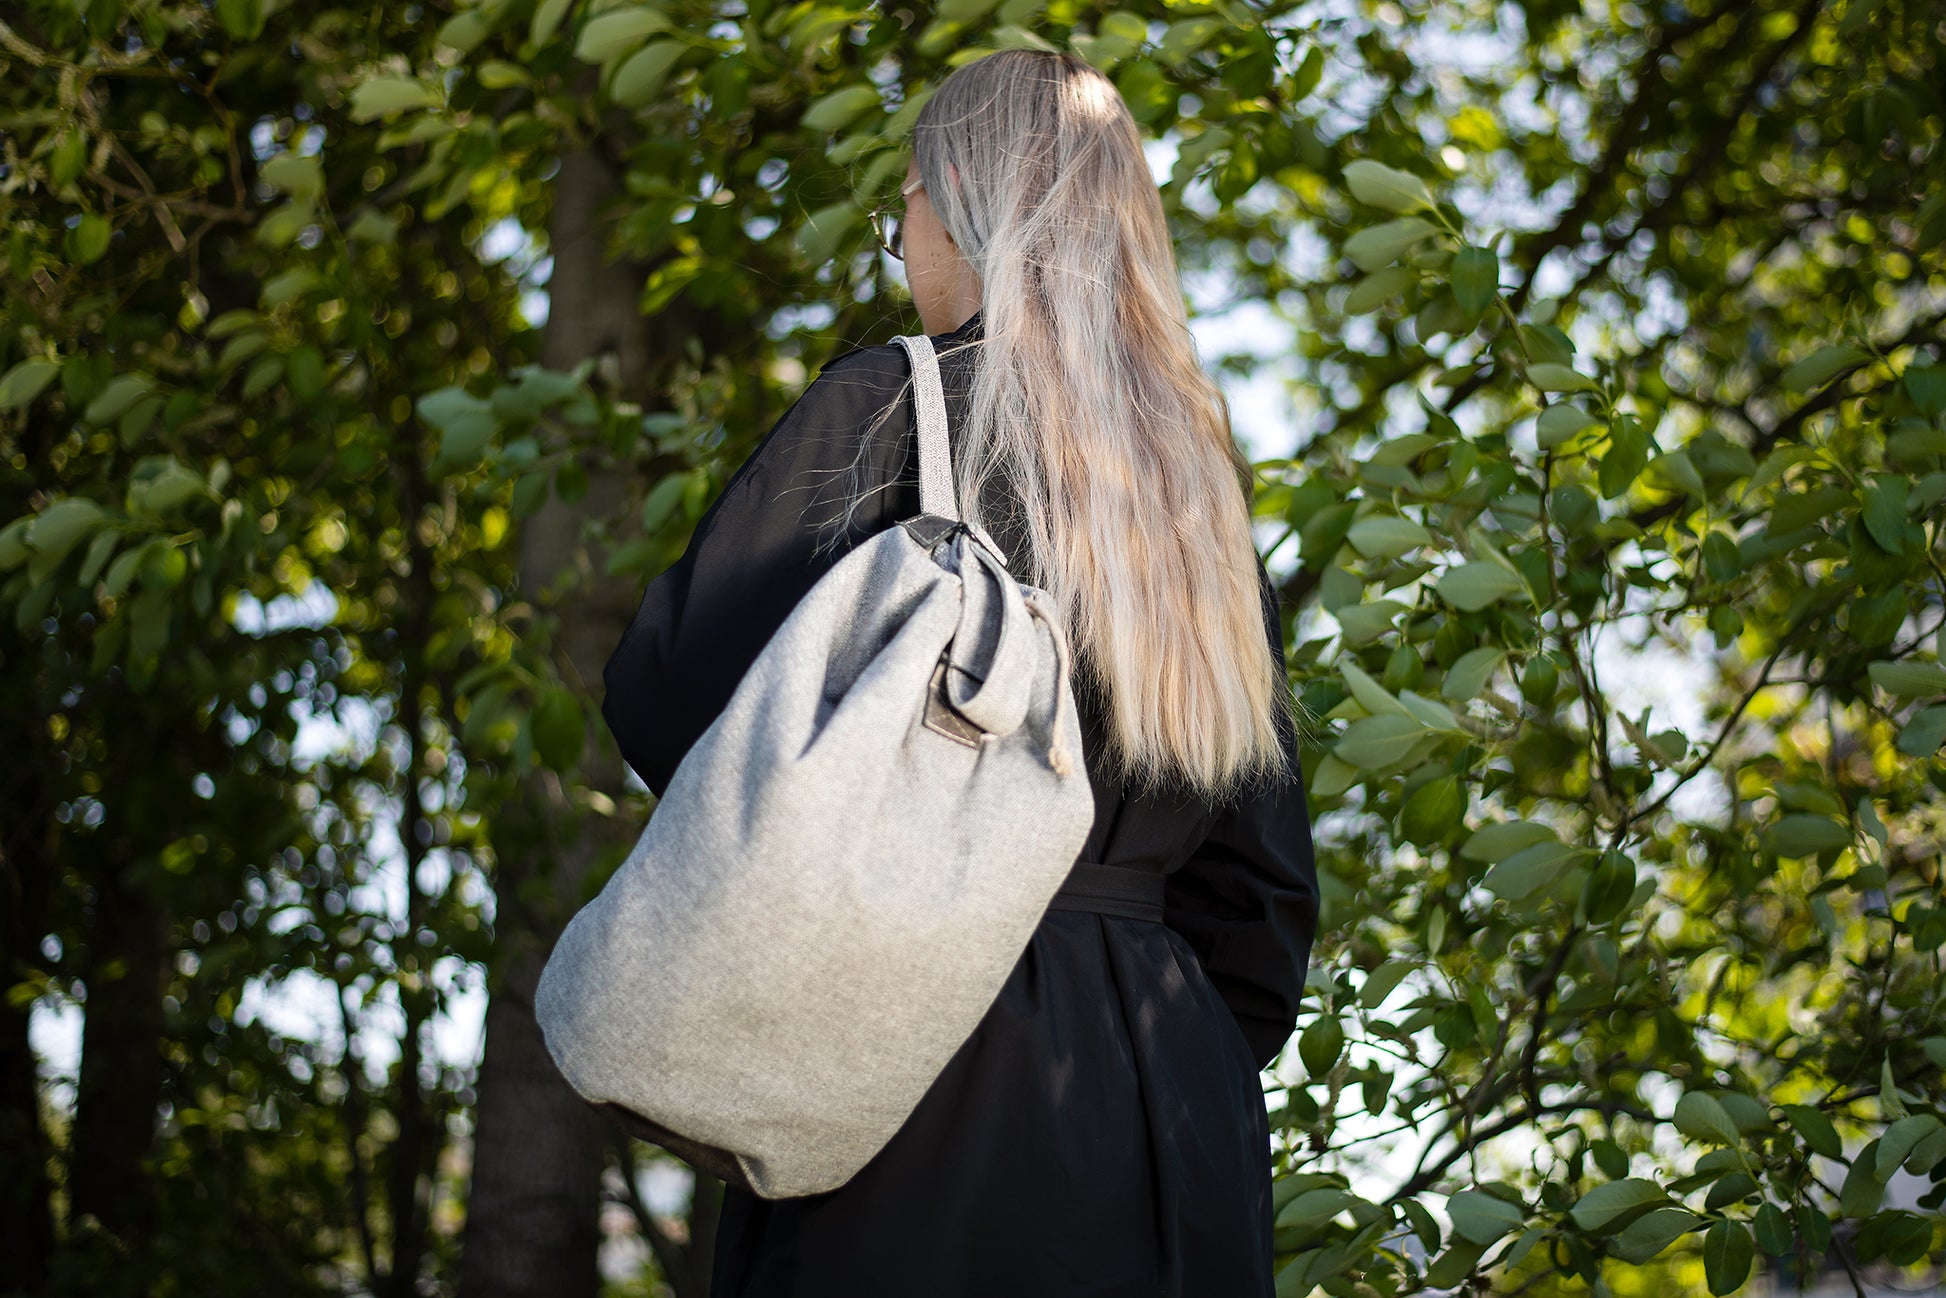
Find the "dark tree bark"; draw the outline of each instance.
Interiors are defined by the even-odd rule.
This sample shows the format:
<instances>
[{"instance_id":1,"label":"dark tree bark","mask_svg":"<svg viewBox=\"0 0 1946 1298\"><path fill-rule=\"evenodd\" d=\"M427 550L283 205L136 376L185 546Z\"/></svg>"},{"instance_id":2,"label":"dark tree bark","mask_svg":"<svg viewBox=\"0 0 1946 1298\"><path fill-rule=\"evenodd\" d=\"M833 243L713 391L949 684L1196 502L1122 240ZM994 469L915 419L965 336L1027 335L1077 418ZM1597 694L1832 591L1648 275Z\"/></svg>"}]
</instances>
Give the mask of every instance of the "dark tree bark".
<instances>
[{"instance_id":1,"label":"dark tree bark","mask_svg":"<svg viewBox=\"0 0 1946 1298\"><path fill-rule=\"evenodd\" d=\"M542 771L496 825L497 966L492 974L477 1105L471 1191L460 1282L463 1298L592 1298L598 1287L596 1261L602 1173L615 1132L563 1079L548 1055L533 1012L534 991L548 952L577 905L590 862L617 838L640 830L625 819L607 820L568 800L560 780ZM637 308L642 269L608 261L606 204L620 192L614 172L601 156L583 151L562 159L549 233L554 263L542 364L565 371L587 357L612 357L611 382L638 399L649 357L648 329ZM559 603L554 645L561 674L584 689L601 679L601 669L626 625L635 595L629 584L598 576L579 541L582 521L618 510L628 486L613 475L594 474L585 497L571 504L553 498L523 525L520 582L529 599ZM592 710L583 766L589 786L620 793L625 771Z\"/></svg>"},{"instance_id":2,"label":"dark tree bark","mask_svg":"<svg viewBox=\"0 0 1946 1298\"><path fill-rule=\"evenodd\" d=\"M0 1181L0 1256L8 1260L0 1294L26 1294L41 1291L54 1242L47 1166L49 1143L40 1122L36 1059L29 1040L30 1007L0 998L0 1166L10 1170ZM0 802L10 810L0 825L0 989L25 980L42 964L37 944L43 929L49 871L39 836L47 823L44 791L34 763L21 763L9 773Z\"/></svg>"},{"instance_id":3,"label":"dark tree bark","mask_svg":"<svg viewBox=\"0 0 1946 1298\"><path fill-rule=\"evenodd\" d=\"M127 1245L137 1248L155 1219L151 1181L142 1171L142 1160L150 1152L162 1086L163 984L167 942L164 913L147 890L130 881L133 865L99 874L93 906L82 1049L68 1170L72 1220L90 1214Z\"/></svg>"}]
</instances>

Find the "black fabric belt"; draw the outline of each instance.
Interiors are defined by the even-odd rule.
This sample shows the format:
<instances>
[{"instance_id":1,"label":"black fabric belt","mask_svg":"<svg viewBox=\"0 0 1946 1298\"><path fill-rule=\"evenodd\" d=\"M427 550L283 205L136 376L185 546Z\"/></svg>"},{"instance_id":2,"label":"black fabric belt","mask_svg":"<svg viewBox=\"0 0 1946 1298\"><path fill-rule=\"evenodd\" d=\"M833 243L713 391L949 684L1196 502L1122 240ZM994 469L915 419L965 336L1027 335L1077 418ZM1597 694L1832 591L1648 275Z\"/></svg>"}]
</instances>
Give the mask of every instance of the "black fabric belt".
<instances>
[{"instance_id":1,"label":"black fabric belt","mask_svg":"<svg viewBox=\"0 0 1946 1298\"><path fill-rule=\"evenodd\" d=\"M1048 909L1091 911L1159 922L1163 919L1165 875L1153 870L1082 860L1076 862L1066 880L1049 903Z\"/></svg>"}]
</instances>

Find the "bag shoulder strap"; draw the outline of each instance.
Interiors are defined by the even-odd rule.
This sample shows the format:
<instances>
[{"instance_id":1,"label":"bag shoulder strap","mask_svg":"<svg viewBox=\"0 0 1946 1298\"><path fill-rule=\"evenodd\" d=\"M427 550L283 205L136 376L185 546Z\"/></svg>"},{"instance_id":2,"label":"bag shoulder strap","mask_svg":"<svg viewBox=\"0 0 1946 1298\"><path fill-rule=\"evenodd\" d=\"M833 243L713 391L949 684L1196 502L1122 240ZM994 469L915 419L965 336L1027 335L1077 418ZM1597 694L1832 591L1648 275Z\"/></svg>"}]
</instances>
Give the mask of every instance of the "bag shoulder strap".
<instances>
[{"instance_id":1,"label":"bag shoulder strap","mask_svg":"<svg viewBox=\"0 0 1946 1298\"><path fill-rule=\"evenodd\" d=\"M921 512L957 521L961 521L952 475L948 437L948 419L935 348L929 336L922 333L894 339L908 352L912 371L917 419Z\"/></svg>"},{"instance_id":2,"label":"bag shoulder strap","mask_svg":"<svg viewBox=\"0 0 1946 1298\"><path fill-rule=\"evenodd\" d=\"M929 336L922 333L894 338L907 352L912 368L919 449L921 512L960 522L964 521L957 505L948 438L948 418L935 348ZM1006 554L983 528L969 527L973 535L997 557L1004 568L1008 562Z\"/></svg>"}]
</instances>

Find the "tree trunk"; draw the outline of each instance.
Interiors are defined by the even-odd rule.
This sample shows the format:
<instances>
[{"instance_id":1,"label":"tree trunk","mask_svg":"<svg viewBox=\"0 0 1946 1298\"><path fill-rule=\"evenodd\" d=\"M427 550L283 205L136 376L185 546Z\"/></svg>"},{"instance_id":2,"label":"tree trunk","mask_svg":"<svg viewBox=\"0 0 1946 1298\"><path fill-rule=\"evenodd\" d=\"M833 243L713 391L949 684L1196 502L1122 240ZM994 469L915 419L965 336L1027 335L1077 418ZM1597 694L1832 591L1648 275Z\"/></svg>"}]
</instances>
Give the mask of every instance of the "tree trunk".
<instances>
[{"instance_id":1,"label":"tree trunk","mask_svg":"<svg viewBox=\"0 0 1946 1298\"><path fill-rule=\"evenodd\" d=\"M582 899L582 883L595 856L640 827L575 805L553 772L537 773L496 826L496 959L478 1092L471 1186L460 1283L462 1298L591 1298L595 1291L601 1180L614 1129L567 1085L548 1055L533 1013L534 990L551 945ZM643 275L638 267L609 263L604 205L620 191L608 162L591 152L563 157L549 232L554 265L541 363L565 371L586 357L613 356L612 380L621 393L638 398L647 368L646 328L637 308ZM552 498L523 524L520 581L527 598L555 606L559 619L553 642L558 668L587 701L632 612L634 593L627 584L599 576L578 538L584 518L614 513L627 489L614 473L591 473L587 495L571 504ZM620 793L624 771L612 744L597 741L601 721L591 706L582 770L590 787Z\"/></svg>"},{"instance_id":2,"label":"tree trunk","mask_svg":"<svg viewBox=\"0 0 1946 1298\"><path fill-rule=\"evenodd\" d=\"M47 1165L50 1147L41 1123L36 1059L28 1039L31 1006L0 997L0 1166L10 1170L0 1181L0 1257L7 1259L8 1276L0 1285L0 1292L34 1293L42 1290L54 1241ZM43 931L50 875L40 838L48 821L45 793L34 762L23 762L11 772L1 800L10 810L0 826L0 989L22 982L44 965L37 946ZM10 656L18 656L17 642L9 642Z\"/></svg>"},{"instance_id":3,"label":"tree trunk","mask_svg":"<svg viewBox=\"0 0 1946 1298\"><path fill-rule=\"evenodd\" d=\"M164 1029L162 1005L165 918L146 889L127 882L131 867L101 873L95 886L81 1060L68 1168L72 1221L89 1213L139 1255L153 1221L152 1185L141 1164L151 1149L162 1081L161 1040Z\"/></svg>"}]
</instances>

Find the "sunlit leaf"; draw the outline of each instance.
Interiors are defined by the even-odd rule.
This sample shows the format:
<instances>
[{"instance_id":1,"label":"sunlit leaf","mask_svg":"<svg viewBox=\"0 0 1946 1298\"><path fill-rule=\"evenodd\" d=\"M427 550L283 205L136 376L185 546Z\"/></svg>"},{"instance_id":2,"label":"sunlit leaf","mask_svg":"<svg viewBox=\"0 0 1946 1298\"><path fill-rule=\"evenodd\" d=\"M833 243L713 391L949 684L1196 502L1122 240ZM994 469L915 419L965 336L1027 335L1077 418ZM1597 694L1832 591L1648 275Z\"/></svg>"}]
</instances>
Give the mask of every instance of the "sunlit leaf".
<instances>
[{"instance_id":1,"label":"sunlit leaf","mask_svg":"<svg viewBox=\"0 0 1946 1298\"><path fill-rule=\"evenodd\" d=\"M1860 364L1869 359L1868 354L1851 345L1837 345L1821 348L1791 365L1783 373L1780 380L1783 386L1790 389L1801 390L1817 387L1847 368Z\"/></svg>"},{"instance_id":2,"label":"sunlit leaf","mask_svg":"<svg viewBox=\"0 0 1946 1298\"><path fill-rule=\"evenodd\" d=\"M1431 206L1432 198L1424 183L1417 177L1369 159L1358 159L1346 165L1343 174L1354 198L1363 203L1395 212L1407 213Z\"/></svg>"}]
</instances>

